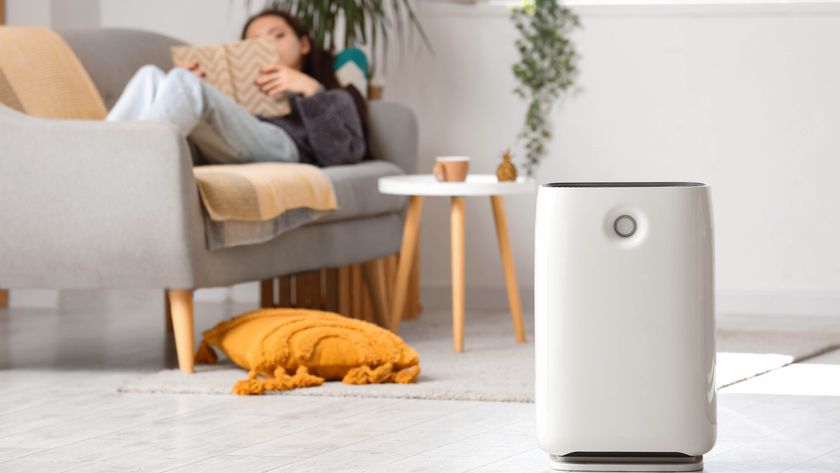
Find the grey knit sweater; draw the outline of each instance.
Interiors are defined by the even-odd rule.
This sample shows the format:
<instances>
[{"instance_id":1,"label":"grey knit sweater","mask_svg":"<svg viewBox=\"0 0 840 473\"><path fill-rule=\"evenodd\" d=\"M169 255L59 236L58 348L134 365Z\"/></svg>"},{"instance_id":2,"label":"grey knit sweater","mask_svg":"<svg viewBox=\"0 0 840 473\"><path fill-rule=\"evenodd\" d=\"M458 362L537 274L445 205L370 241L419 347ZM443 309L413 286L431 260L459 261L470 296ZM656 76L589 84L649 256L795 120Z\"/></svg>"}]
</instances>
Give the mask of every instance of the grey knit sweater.
<instances>
[{"instance_id":1,"label":"grey knit sweater","mask_svg":"<svg viewBox=\"0 0 840 473\"><path fill-rule=\"evenodd\" d=\"M272 123L284 129L296 143L299 151L300 162L314 164L321 167L357 163L366 155L365 131L354 98L347 89L333 89L319 92L309 97L298 95L292 95L291 99L292 113L282 117L257 117L261 120Z\"/></svg>"}]
</instances>

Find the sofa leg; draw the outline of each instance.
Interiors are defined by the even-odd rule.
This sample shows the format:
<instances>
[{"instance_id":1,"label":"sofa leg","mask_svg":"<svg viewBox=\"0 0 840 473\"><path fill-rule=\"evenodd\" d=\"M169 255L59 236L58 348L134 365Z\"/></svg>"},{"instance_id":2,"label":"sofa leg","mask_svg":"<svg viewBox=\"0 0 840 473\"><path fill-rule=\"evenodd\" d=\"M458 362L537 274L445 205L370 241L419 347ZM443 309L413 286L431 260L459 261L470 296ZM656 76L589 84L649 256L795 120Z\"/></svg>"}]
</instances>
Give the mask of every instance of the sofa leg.
<instances>
[{"instance_id":1,"label":"sofa leg","mask_svg":"<svg viewBox=\"0 0 840 473\"><path fill-rule=\"evenodd\" d=\"M260 285L260 308L269 308L276 307L275 294L275 278L261 280Z\"/></svg>"},{"instance_id":2,"label":"sofa leg","mask_svg":"<svg viewBox=\"0 0 840 473\"><path fill-rule=\"evenodd\" d=\"M8 307L9 301L9 291L6 289L0 289L0 309L3 309Z\"/></svg>"},{"instance_id":3,"label":"sofa leg","mask_svg":"<svg viewBox=\"0 0 840 473\"><path fill-rule=\"evenodd\" d=\"M194 331L193 308L193 290L167 290L174 332L177 354L180 370L185 373L190 373L194 372Z\"/></svg>"},{"instance_id":4,"label":"sofa leg","mask_svg":"<svg viewBox=\"0 0 840 473\"><path fill-rule=\"evenodd\" d=\"M170 303L169 298L168 291L164 291L164 301L165 305L164 312L165 322L164 320L165 325L166 333L171 335L174 334L174 330L172 320L172 316Z\"/></svg>"},{"instance_id":5,"label":"sofa leg","mask_svg":"<svg viewBox=\"0 0 840 473\"><path fill-rule=\"evenodd\" d=\"M374 321L379 325L383 327L388 327L390 322L388 315L389 304L387 298L387 285L385 273L385 264L383 259L377 259L363 263L363 270L365 279L370 293L374 316Z\"/></svg>"}]
</instances>

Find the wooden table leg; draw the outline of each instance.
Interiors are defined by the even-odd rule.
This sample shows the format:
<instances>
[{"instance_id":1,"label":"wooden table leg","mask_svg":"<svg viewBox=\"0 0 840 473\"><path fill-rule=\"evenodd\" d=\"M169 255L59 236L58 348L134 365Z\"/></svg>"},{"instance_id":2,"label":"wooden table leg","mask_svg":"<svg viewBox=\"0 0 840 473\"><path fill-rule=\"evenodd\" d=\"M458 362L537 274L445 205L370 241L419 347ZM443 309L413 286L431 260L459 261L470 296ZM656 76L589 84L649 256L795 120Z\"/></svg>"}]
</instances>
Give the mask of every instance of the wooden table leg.
<instances>
[{"instance_id":1,"label":"wooden table leg","mask_svg":"<svg viewBox=\"0 0 840 473\"><path fill-rule=\"evenodd\" d=\"M194 370L194 352L195 348L194 341L193 300L193 290L168 290L168 295L175 337L176 347L180 370L185 373L192 373Z\"/></svg>"},{"instance_id":2,"label":"wooden table leg","mask_svg":"<svg viewBox=\"0 0 840 473\"><path fill-rule=\"evenodd\" d=\"M371 302L373 310L375 323L385 328L389 322L387 315L388 311L387 289L387 285L385 277L385 263L383 258L362 263L364 277L371 297Z\"/></svg>"},{"instance_id":3,"label":"wooden table leg","mask_svg":"<svg viewBox=\"0 0 840 473\"><path fill-rule=\"evenodd\" d=\"M9 304L9 291L6 289L0 289L0 309L7 308Z\"/></svg>"},{"instance_id":4,"label":"wooden table leg","mask_svg":"<svg viewBox=\"0 0 840 473\"><path fill-rule=\"evenodd\" d=\"M417 246L418 234L423 202L423 196L411 196L406 216L400 253L394 295L392 302L390 314L390 328L394 333L398 333L404 307L411 268Z\"/></svg>"},{"instance_id":5,"label":"wooden table leg","mask_svg":"<svg viewBox=\"0 0 840 473\"><path fill-rule=\"evenodd\" d=\"M463 197L452 197L451 208L451 261L452 283L453 325L453 343L455 352L463 352L464 346L465 296L465 209Z\"/></svg>"},{"instance_id":6,"label":"wooden table leg","mask_svg":"<svg viewBox=\"0 0 840 473\"><path fill-rule=\"evenodd\" d=\"M504 273L506 287L511 313L512 320L517 341L523 344L526 340L524 328L519 290L516 279L516 273L514 261L511 251L503 200L503 196L493 195L491 199L500 252Z\"/></svg>"}]
</instances>

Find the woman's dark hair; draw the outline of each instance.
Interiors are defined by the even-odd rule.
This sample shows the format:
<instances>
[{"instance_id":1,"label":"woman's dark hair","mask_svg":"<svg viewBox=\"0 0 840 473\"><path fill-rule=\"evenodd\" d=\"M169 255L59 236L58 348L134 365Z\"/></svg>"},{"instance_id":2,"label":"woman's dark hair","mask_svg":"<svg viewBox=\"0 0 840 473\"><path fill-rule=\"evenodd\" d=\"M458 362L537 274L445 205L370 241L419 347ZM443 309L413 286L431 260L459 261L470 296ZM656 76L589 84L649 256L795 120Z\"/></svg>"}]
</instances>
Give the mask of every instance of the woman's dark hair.
<instances>
[{"instance_id":1,"label":"woman's dark hair","mask_svg":"<svg viewBox=\"0 0 840 473\"><path fill-rule=\"evenodd\" d=\"M268 16L275 16L283 19L292 29L299 38L308 37L311 46L310 51L303 58L302 71L317 80L327 89L339 88L341 87L333 71L334 57L332 53L324 49L313 41L306 26L298 18L286 11L274 8L268 8L254 15L248 19L243 27L241 34L241 39L245 39L248 28L257 19Z\"/></svg>"}]
</instances>

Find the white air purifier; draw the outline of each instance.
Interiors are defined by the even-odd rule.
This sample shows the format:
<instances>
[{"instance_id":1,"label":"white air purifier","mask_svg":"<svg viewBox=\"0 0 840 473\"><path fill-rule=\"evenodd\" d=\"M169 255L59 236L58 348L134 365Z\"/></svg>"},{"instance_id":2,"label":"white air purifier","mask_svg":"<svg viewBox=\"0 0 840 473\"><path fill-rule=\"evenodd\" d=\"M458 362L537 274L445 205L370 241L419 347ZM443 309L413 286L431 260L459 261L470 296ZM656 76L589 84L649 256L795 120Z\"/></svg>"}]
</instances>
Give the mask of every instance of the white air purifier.
<instances>
[{"instance_id":1,"label":"white air purifier","mask_svg":"<svg viewBox=\"0 0 840 473\"><path fill-rule=\"evenodd\" d=\"M716 443L716 417L713 236L709 186L701 183L646 182L642 183L558 183L542 185L538 190L535 247L536 390L535 395L538 444L549 454L552 469L564 471L702 471L702 458Z\"/></svg>"}]
</instances>

